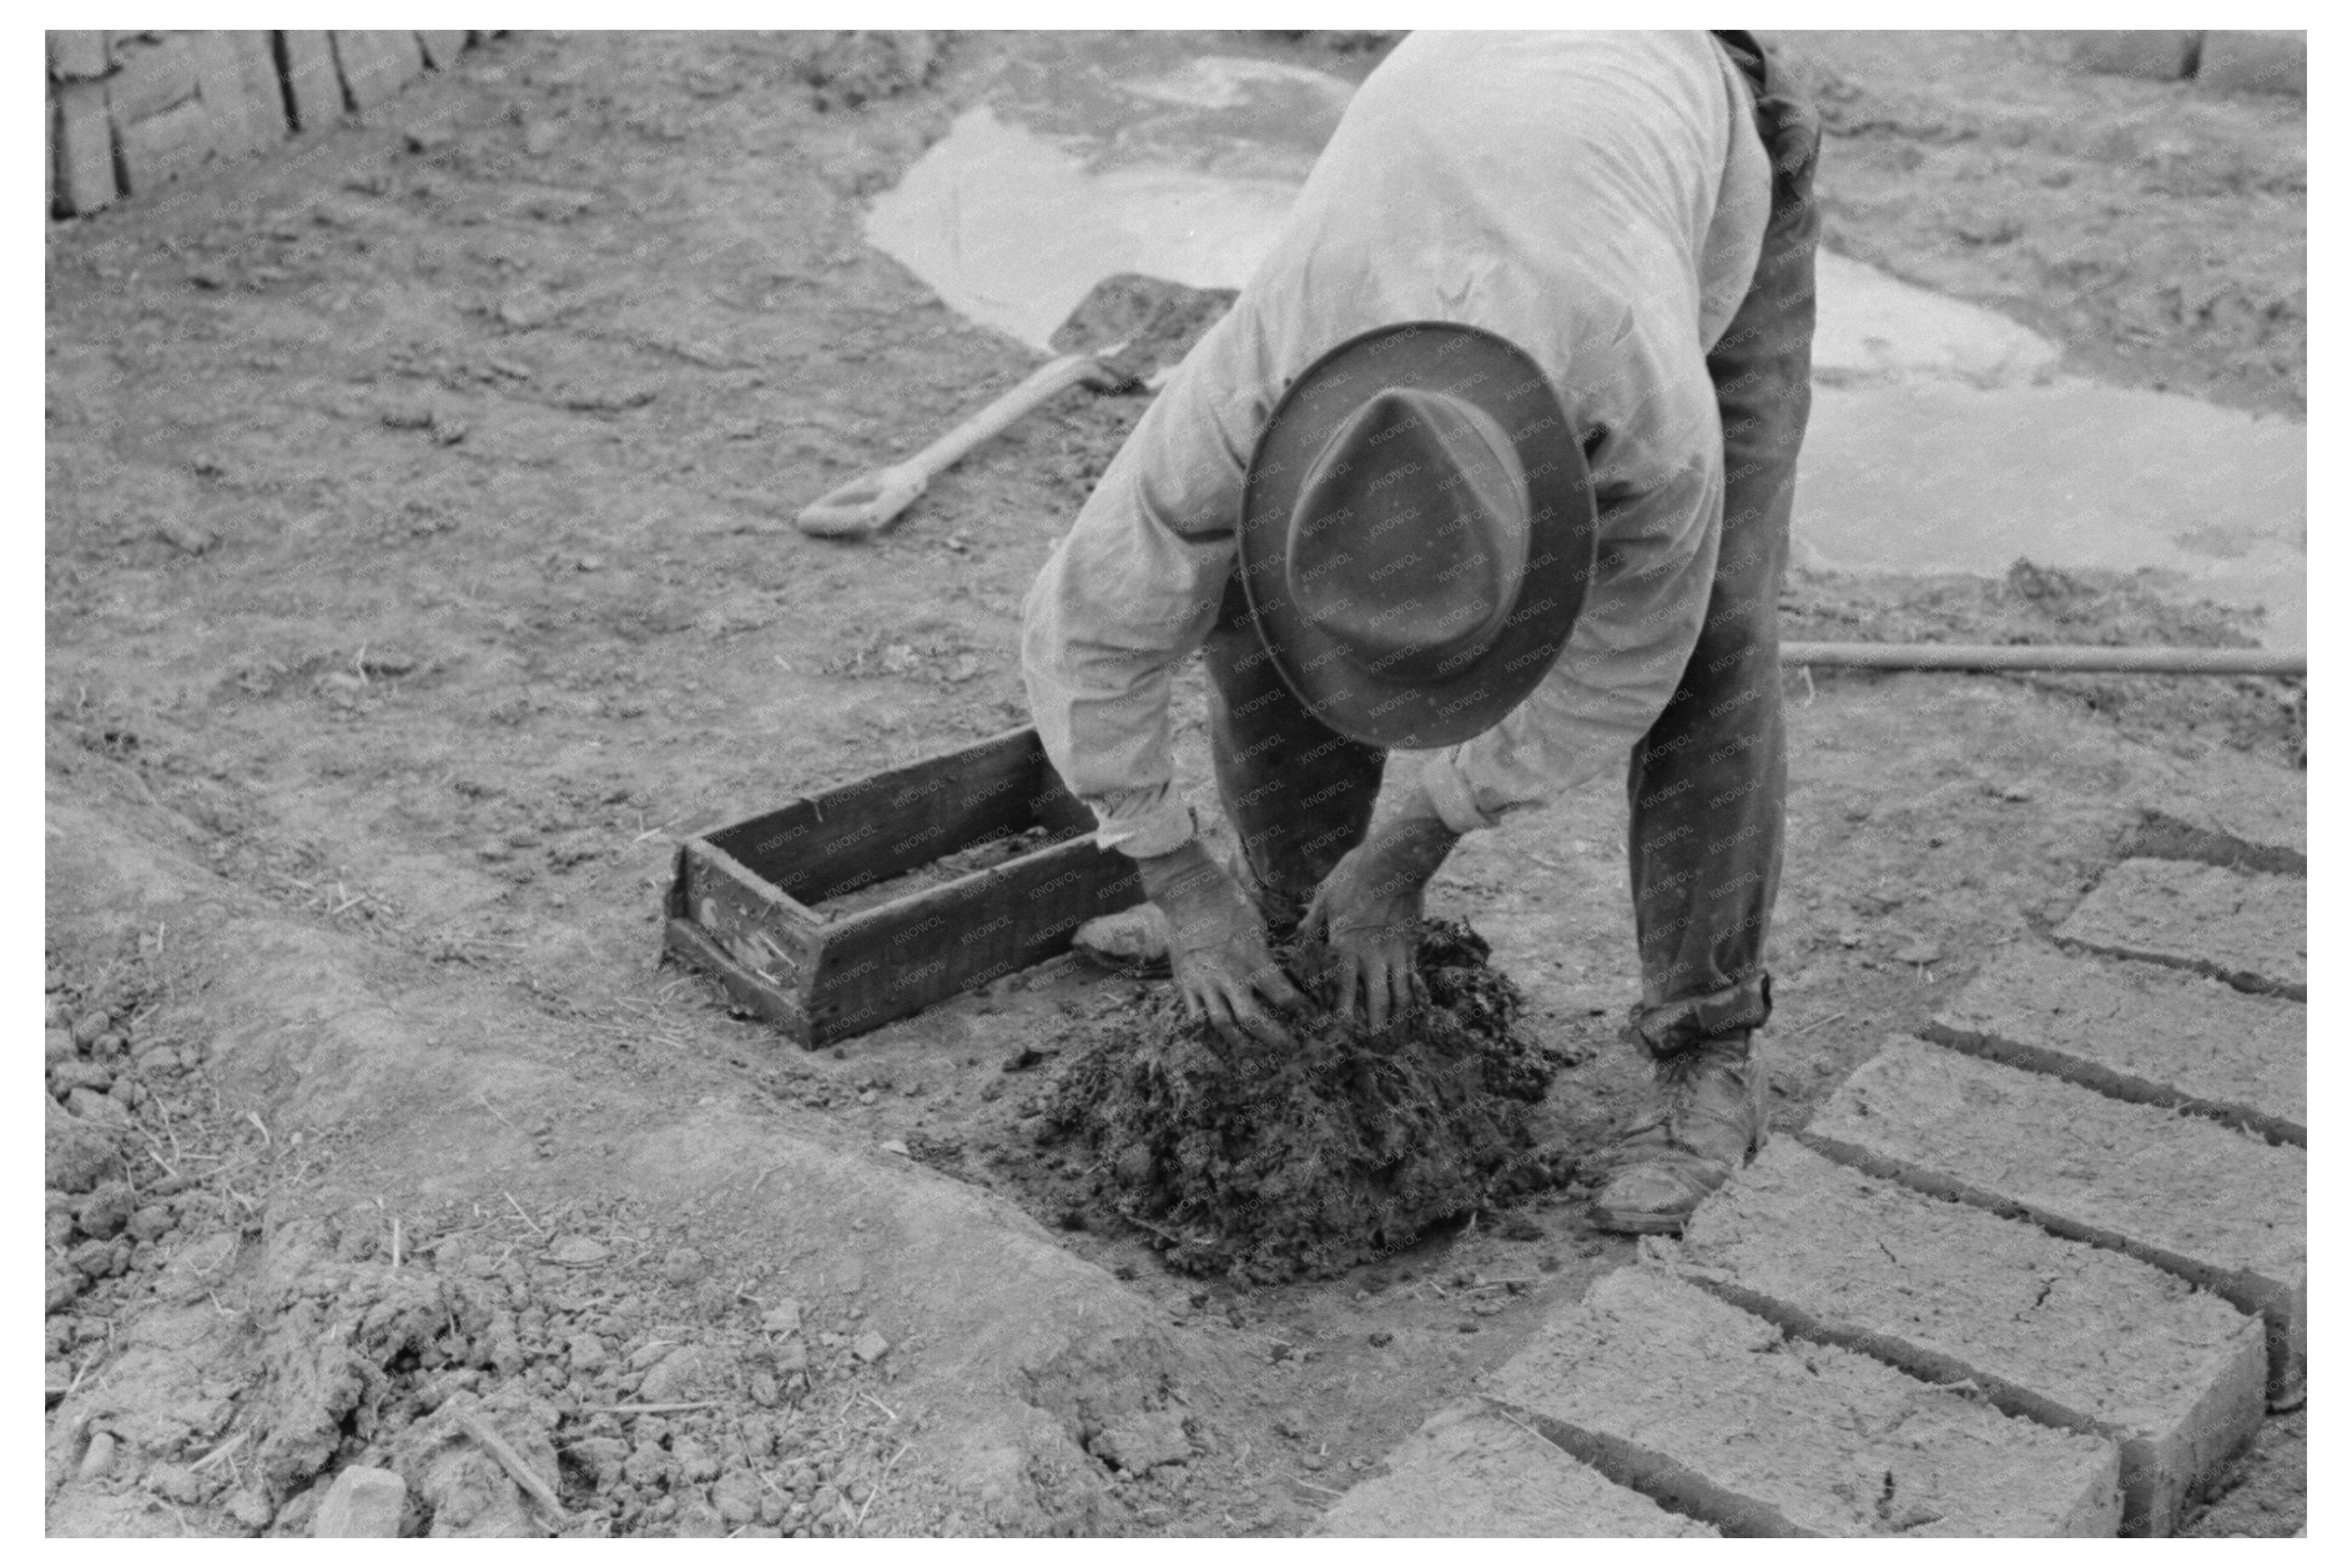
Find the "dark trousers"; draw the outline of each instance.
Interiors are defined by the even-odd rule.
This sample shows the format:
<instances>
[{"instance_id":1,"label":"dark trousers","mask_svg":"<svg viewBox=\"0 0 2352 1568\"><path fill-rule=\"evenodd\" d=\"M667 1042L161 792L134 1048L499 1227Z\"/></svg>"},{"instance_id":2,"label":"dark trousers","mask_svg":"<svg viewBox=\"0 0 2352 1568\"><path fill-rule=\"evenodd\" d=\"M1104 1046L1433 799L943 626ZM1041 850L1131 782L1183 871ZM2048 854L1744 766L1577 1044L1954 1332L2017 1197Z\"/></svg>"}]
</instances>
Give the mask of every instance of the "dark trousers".
<instances>
[{"instance_id":1,"label":"dark trousers","mask_svg":"<svg viewBox=\"0 0 2352 1568\"><path fill-rule=\"evenodd\" d=\"M1818 216L1811 191L1818 127L1809 108L1778 92L1752 40L1735 33L1723 41L1758 89L1758 124L1774 167L1772 211L1754 282L1707 363L1720 409L1727 478L1720 549L1705 625L1675 693L1631 757L1629 858L1643 989L1632 1030L1656 1057L1764 1024L1771 1007L1763 954L1782 861L1786 788L1777 615L1788 547L1795 467L1808 416ZM1380 787L1386 752L1338 736L1301 707L1265 655L1234 579L1204 648L1213 759L1221 796L1270 921L1292 919L1340 858L1364 839Z\"/></svg>"}]
</instances>

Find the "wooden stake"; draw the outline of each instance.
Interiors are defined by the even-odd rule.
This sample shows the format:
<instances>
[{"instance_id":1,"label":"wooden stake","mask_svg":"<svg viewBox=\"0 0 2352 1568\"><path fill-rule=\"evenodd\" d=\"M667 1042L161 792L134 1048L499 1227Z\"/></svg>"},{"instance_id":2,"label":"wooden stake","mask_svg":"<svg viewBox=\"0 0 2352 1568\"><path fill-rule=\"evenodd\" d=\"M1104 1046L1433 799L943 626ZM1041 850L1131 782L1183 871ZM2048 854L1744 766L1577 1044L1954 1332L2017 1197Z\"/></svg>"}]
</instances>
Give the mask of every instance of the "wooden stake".
<instances>
[{"instance_id":1,"label":"wooden stake","mask_svg":"<svg viewBox=\"0 0 2352 1568\"><path fill-rule=\"evenodd\" d=\"M530 1219L530 1215L512 1196L510 1193L501 1194L534 1235L542 1236L547 1234Z\"/></svg>"},{"instance_id":2,"label":"wooden stake","mask_svg":"<svg viewBox=\"0 0 2352 1568\"><path fill-rule=\"evenodd\" d=\"M452 1411L453 1420L468 1436L494 1458L510 1475L516 1482L555 1520L559 1527L568 1527L572 1521L552 1489L490 1425L468 1409L457 1408Z\"/></svg>"},{"instance_id":3,"label":"wooden stake","mask_svg":"<svg viewBox=\"0 0 2352 1568\"><path fill-rule=\"evenodd\" d=\"M862 1533L863 1521L898 1461L912 1445L903 1444L901 1447L886 1464L885 1469L870 1489L865 1503L861 1505L857 1518L853 1526L853 1532Z\"/></svg>"}]
</instances>

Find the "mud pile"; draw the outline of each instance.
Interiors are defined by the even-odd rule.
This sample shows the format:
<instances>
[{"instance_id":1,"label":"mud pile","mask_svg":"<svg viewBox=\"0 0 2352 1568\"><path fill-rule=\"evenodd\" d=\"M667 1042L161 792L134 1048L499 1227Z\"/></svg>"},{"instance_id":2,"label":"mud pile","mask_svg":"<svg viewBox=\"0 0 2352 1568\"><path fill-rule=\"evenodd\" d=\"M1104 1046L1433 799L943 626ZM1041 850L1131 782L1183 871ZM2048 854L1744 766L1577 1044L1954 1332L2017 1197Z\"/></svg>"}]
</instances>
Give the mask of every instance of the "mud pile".
<instances>
[{"instance_id":1,"label":"mud pile","mask_svg":"<svg viewBox=\"0 0 2352 1568\"><path fill-rule=\"evenodd\" d=\"M1524 998L1509 978L1488 964L1488 945L1463 923L1426 921L1417 957L1429 1005L1378 1034L1326 1014L1301 1030L1295 1049L1236 1048L1187 1018L1172 992L1110 1020L1062 1072L1047 1118L1047 1136L1087 1150L1097 1163L1097 1197L1160 1236L1175 1268L1256 1284L1328 1276L1409 1245L1432 1226L1550 1180L1528 1132L1530 1110L1543 1098L1556 1064L1517 1027ZM1307 969L1299 953L1284 954L1296 973Z\"/></svg>"}]
</instances>

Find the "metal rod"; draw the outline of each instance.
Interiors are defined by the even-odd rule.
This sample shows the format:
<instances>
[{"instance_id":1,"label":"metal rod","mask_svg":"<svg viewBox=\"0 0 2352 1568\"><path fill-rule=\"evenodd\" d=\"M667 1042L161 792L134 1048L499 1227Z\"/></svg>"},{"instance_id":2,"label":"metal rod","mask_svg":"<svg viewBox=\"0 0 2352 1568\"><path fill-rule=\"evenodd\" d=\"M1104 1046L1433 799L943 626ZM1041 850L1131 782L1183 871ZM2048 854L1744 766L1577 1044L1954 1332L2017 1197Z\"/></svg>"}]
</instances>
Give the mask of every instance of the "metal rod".
<instances>
[{"instance_id":1,"label":"metal rod","mask_svg":"<svg viewBox=\"0 0 2352 1568\"><path fill-rule=\"evenodd\" d=\"M2300 678L2306 675L2306 654L2302 650L2150 647L1830 643L1790 642L1781 645L1780 658L1783 667L1811 666L1902 669L2007 670L2027 669L2129 673L2276 676Z\"/></svg>"}]
</instances>

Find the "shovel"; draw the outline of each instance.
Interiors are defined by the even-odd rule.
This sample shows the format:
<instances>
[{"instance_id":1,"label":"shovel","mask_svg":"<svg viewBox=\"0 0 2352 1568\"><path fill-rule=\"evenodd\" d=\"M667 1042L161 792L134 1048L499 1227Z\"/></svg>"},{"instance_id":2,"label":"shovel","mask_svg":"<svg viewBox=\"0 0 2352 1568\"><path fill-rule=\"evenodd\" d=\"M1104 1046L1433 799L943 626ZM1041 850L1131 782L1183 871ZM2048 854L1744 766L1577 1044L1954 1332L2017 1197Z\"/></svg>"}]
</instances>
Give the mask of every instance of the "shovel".
<instances>
[{"instance_id":1,"label":"shovel","mask_svg":"<svg viewBox=\"0 0 2352 1568\"><path fill-rule=\"evenodd\" d=\"M861 475L823 496L799 512L795 522L802 531L817 537L865 541L885 531L926 489L930 479L1070 386L1085 384L1103 391L1116 390L1133 380L1131 373L1109 363L1128 346L1123 342L1094 352L1065 354L1050 362L931 444L904 460Z\"/></svg>"},{"instance_id":2,"label":"shovel","mask_svg":"<svg viewBox=\"0 0 2352 1568\"><path fill-rule=\"evenodd\" d=\"M1236 297L1232 289L1199 289L1141 274L1117 274L1098 281L1050 339L1051 346L1067 351L913 457L854 479L803 509L795 521L803 533L861 542L884 531L926 489L929 480L971 450L1072 385L1085 384L1099 391L1120 391L1139 385L1154 391L1193 344L1222 317ZM1108 347L1084 348L1116 338Z\"/></svg>"}]
</instances>

